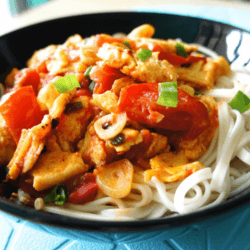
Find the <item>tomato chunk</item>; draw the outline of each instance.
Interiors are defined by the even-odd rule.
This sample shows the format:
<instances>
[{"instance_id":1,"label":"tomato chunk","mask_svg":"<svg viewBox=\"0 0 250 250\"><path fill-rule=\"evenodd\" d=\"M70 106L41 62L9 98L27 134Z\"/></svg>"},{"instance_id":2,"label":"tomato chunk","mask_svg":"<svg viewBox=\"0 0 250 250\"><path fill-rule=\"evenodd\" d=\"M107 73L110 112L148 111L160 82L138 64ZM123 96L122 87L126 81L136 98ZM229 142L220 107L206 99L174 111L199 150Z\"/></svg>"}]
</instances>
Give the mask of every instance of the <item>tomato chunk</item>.
<instances>
[{"instance_id":1,"label":"tomato chunk","mask_svg":"<svg viewBox=\"0 0 250 250\"><path fill-rule=\"evenodd\" d=\"M67 200L67 202L71 203L80 204L92 201L95 199L96 194L98 187L95 180L95 175L91 173L86 173L84 174L78 175L74 177L65 183L69 190L69 196Z\"/></svg>"},{"instance_id":2,"label":"tomato chunk","mask_svg":"<svg viewBox=\"0 0 250 250\"><path fill-rule=\"evenodd\" d=\"M14 90L7 95L5 95L5 99L1 103L0 108L0 112L9 128L12 135L16 143L18 143L21 133L22 129L28 129L40 123L44 115L44 112L42 112L37 101L35 93L32 86L27 86Z\"/></svg>"},{"instance_id":3,"label":"tomato chunk","mask_svg":"<svg viewBox=\"0 0 250 250\"><path fill-rule=\"evenodd\" d=\"M91 97L92 96L91 92L87 89L81 88L82 89L77 89L76 93L74 97L86 96Z\"/></svg>"},{"instance_id":4,"label":"tomato chunk","mask_svg":"<svg viewBox=\"0 0 250 250\"><path fill-rule=\"evenodd\" d=\"M40 77L38 73L35 69L26 68L18 72L15 76L15 88L24 87L22 86L27 86L31 85L33 88L36 94L37 94L38 90L38 87L40 83Z\"/></svg>"},{"instance_id":5,"label":"tomato chunk","mask_svg":"<svg viewBox=\"0 0 250 250\"><path fill-rule=\"evenodd\" d=\"M111 67L104 63L105 64L98 64L94 67L92 69L90 73L90 76L91 80L95 81L96 83L94 91L94 94L101 94L111 89L112 85L113 85L114 81L124 76L125 75L118 70L118 69Z\"/></svg>"},{"instance_id":6,"label":"tomato chunk","mask_svg":"<svg viewBox=\"0 0 250 250\"><path fill-rule=\"evenodd\" d=\"M152 50L154 52L159 52L159 57L158 55L159 60L166 60L170 63L175 66L180 66L186 64L194 63L199 61L203 61L205 62L207 61L206 57L192 56L188 56L187 58L171 53L167 52L162 49L160 45L153 43L149 43L148 45L148 49Z\"/></svg>"},{"instance_id":7,"label":"tomato chunk","mask_svg":"<svg viewBox=\"0 0 250 250\"><path fill-rule=\"evenodd\" d=\"M204 57L188 56L187 58L173 54L161 52L159 55L159 60L166 60L170 63L175 66L178 66L186 64L194 63L199 61L203 61L206 62L206 58Z\"/></svg>"},{"instance_id":8,"label":"tomato chunk","mask_svg":"<svg viewBox=\"0 0 250 250\"><path fill-rule=\"evenodd\" d=\"M134 84L124 88L121 90L118 107L119 112L126 112L128 117L136 121L152 127L156 127L174 131L188 131L186 136L190 139L196 138L209 124L208 112L204 104L200 102L182 90L178 88L178 104L176 108L162 106L156 103L159 97L158 90L158 83L144 83L142 84Z\"/></svg>"}]
</instances>

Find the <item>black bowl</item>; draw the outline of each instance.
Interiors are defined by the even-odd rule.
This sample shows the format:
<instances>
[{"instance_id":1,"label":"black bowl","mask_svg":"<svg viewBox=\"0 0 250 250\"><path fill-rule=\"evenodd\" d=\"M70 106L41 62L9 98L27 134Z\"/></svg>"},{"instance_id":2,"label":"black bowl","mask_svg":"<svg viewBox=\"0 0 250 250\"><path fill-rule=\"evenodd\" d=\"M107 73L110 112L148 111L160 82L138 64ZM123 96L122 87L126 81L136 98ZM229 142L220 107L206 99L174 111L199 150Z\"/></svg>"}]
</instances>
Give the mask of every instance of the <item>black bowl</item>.
<instances>
[{"instance_id":1,"label":"black bowl","mask_svg":"<svg viewBox=\"0 0 250 250\"><path fill-rule=\"evenodd\" d=\"M33 25L10 33L0 37L0 82L3 80L10 70L14 67L22 68L26 66L26 61L30 58L34 51L52 44L61 44L70 36L77 33L83 37L87 37L94 34L103 33L112 34L118 32L123 32L127 33L139 25L146 23L152 24L156 29L155 38L179 38L188 43L198 43L203 45L226 57L231 63L240 60L242 67L247 67L249 62L250 54L249 50L244 52L244 59L249 54L248 59L241 60L240 48L245 36L249 36L249 32L225 24L202 19L165 14L128 12L120 13L112 13L92 14L68 17L62 18ZM204 220L214 217L219 217L239 211L245 208L250 199L250 187L243 192L219 205L192 213L168 218L128 222L100 221L82 220L59 215L42 212L32 209L20 206L4 199L0 197L0 209L5 212L31 221L53 226L64 228L75 229L85 231L116 232L126 232L151 230L171 228ZM230 37L237 32L237 43L233 40L227 39ZM6 176L0 174L2 180Z\"/></svg>"}]
</instances>

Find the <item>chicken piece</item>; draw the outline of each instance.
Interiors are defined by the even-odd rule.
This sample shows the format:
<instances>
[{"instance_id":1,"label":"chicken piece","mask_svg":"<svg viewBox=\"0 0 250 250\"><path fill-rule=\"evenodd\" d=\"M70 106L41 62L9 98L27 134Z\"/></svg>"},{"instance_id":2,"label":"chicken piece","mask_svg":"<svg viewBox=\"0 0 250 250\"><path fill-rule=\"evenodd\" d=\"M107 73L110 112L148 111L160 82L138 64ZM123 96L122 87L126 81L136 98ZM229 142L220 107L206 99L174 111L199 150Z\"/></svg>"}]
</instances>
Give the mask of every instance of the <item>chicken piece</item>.
<instances>
[{"instance_id":1,"label":"chicken piece","mask_svg":"<svg viewBox=\"0 0 250 250\"><path fill-rule=\"evenodd\" d=\"M127 36L127 38L134 40L134 39L138 38L147 37L145 38L150 38L154 35L155 31L155 29L152 25L148 24L145 24L141 25L132 30Z\"/></svg>"},{"instance_id":2,"label":"chicken piece","mask_svg":"<svg viewBox=\"0 0 250 250\"><path fill-rule=\"evenodd\" d=\"M98 59L96 55L97 50L92 47L87 48L89 49L83 47L83 40L80 35L74 35L66 40L64 44L57 46L55 50L51 56L45 61L47 70L48 70L50 75L56 75L69 72L73 72L84 73L87 68L89 64L95 63Z\"/></svg>"},{"instance_id":3,"label":"chicken piece","mask_svg":"<svg viewBox=\"0 0 250 250\"><path fill-rule=\"evenodd\" d=\"M0 166L7 165L11 159L14 153L16 148L16 144L2 116L0 114Z\"/></svg>"},{"instance_id":4,"label":"chicken piece","mask_svg":"<svg viewBox=\"0 0 250 250\"><path fill-rule=\"evenodd\" d=\"M151 158L160 153L164 150L169 151L170 146L168 145L168 141L167 137L156 133L151 133L152 138L149 146L146 152L145 151L144 157L149 158Z\"/></svg>"},{"instance_id":5,"label":"chicken piece","mask_svg":"<svg viewBox=\"0 0 250 250\"><path fill-rule=\"evenodd\" d=\"M164 39L146 38L135 38L134 41L137 49L142 48L144 48L153 49L149 46L152 46L157 45L161 47L162 51L166 52L164 53L177 54L177 41L172 39L162 40ZM189 54L190 54L197 51L197 45L193 44L188 44L184 42L178 42L179 43L181 43L185 48L186 53Z\"/></svg>"},{"instance_id":6,"label":"chicken piece","mask_svg":"<svg viewBox=\"0 0 250 250\"><path fill-rule=\"evenodd\" d=\"M140 132L136 130L128 128L124 128L121 133L114 138L110 140L108 140L108 145L116 150L116 152L120 153L120 154L125 152L129 150L133 145L136 145L142 142L143 140L143 138ZM121 143L118 138L118 137L120 138L121 135L123 139ZM117 142L118 140L118 144Z\"/></svg>"},{"instance_id":7,"label":"chicken piece","mask_svg":"<svg viewBox=\"0 0 250 250\"><path fill-rule=\"evenodd\" d=\"M152 177L152 176L156 176L161 182L173 182L181 180L185 178L196 171L197 171L205 166L199 162L197 162L189 163L188 159L185 154L184 151L180 151L177 153L169 152L161 154L150 159L150 163L151 169L145 171L144 176L144 180L146 181L150 181Z\"/></svg>"},{"instance_id":8,"label":"chicken piece","mask_svg":"<svg viewBox=\"0 0 250 250\"><path fill-rule=\"evenodd\" d=\"M75 148L76 144L84 135L89 121L92 116L91 108L89 102L90 98L86 96L81 96L83 97L76 98L71 101L66 107L64 114L60 117L59 124L55 130L54 131L55 136L57 137L57 141L62 150L68 152L73 152ZM79 101L82 105L82 108L78 109L79 108L76 108L70 111L67 111L67 106L70 105L72 106L75 103L79 103Z\"/></svg>"},{"instance_id":9,"label":"chicken piece","mask_svg":"<svg viewBox=\"0 0 250 250\"><path fill-rule=\"evenodd\" d=\"M23 129L22 132L21 137L18 143L17 148L15 152L13 157L8 165L9 171L8 175L10 179L16 179L20 173L21 174L28 172L32 168L41 152L43 149L45 143L45 139L51 131L51 122L50 118L47 114L40 124L28 130Z\"/></svg>"},{"instance_id":10,"label":"chicken piece","mask_svg":"<svg viewBox=\"0 0 250 250\"><path fill-rule=\"evenodd\" d=\"M62 46L58 46L53 55L50 59L46 61L46 66L50 74L55 75L59 74L64 73L67 71L68 71L70 62L68 56L69 56L69 52L65 50Z\"/></svg>"},{"instance_id":11,"label":"chicken piece","mask_svg":"<svg viewBox=\"0 0 250 250\"><path fill-rule=\"evenodd\" d=\"M117 44L109 44L105 43L98 51L98 57L105 61L109 66L120 69L121 72L127 75L132 77L140 82L156 82L173 81L177 80L177 75L173 66L165 60L162 61L158 60L158 52L152 54L146 61L142 61L138 58L136 54L133 54L131 50L130 50L124 46Z\"/></svg>"},{"instance_id":12,"label":"chicken piece","mask_svg":"<svg viewBox=\"0 0 250 250\"><path fill-rule=\"evenodd\" d=\"M52 187L56 185L64 182L68 179L78 174L84 173L89 170L89 166L84 163L81 157L79 152L73 153L65 152L61 151L59 145L57 145L55 136L51 136L47 141L46 146L47 152L40 155L35 165L29 174L33 177L33 186L37 191L41 191Z\"/></svg>"},{"instance_id":13,"label":"chicken piece","mask_svg":"<svg viewBox=\"0 0 250 250\"><path fill-rule=\"evenodd\" d=\"M35 52L34 53L30 59L28 60L27 65L28 67L36 69L39 68L43 63L45 66L45 63L49 58L51 56L54 54L58 46L56 45L51 45L47 47L46 47Z\"/></svg>"},{"instance_id":14,"label":"chicken piece","mask_svg":"<svg viewBox=\"0 0 250 250\"><path fill-rule=\"evenodd\" d=\"M82 46L80 49L80 61L85 64L88 65L93 65L98 61L100 60L98 56L97 57L98 47L94 46Z\"/></svg>"},{"instance_id":15,"label":"chicken piece","mask_svg":"<svg viewBox=\"0 0 250 250\"><path fill-rule=\"evenodd\" d=\"M5 79L5 87L9 88L13 88L15 83L15 77L18 72L19 72L18 68L13 68L10 73L9 73Z\"/></svg>"},{"instance_id":16,"label":"chicken piece","mask_svg":"<svg viewBox=\"0 0 250 250\"><path fill-rule=\"evenodd\" d=\"M129 86L135 83L134 79L130 77L124 77L120 78L114 81L114 82L112 86L111 91L113 92L119 97L121 89L125 87Z\"/></svg>"},{"instance_id":17,"label":"chicken piece","mask_svg":"<svg viewBox=\"0 0 250 250\"><path fill-rule=\"evenodd\" d=\"M182 139L179 145L179 150L184 150L185 154L189 160L193 161L199 159L208 149L216 131L218 126L217 106L218 106L213 97L206 96L202 95L199 95L199 101L201 101L206 107L209 111L209 118L210 124L208 128L204 131L196 138L192 140Z\"/></svg>"},{"instance_id":18,"label":"chicken piece","mask_svg":"<svg viewBox=\"0 0 250 250\"><path fill-rule=\"evenodd\" d=\"M61 115L65 108L66 104L70 102L76 91L76 88L75 88L65 93L61 93L54 102L52 107L49 111L49 115L45 115L42 121L39 125L35 126L28 130L24 129L22 131L21 137L18 143L17 148L15 152L13 157L7 167L9 168L9 175L8 173L10 179L15 179L20 175L18 174L23 174L27 172L32 169L38 158L40 154L43 149L47 138L51 132L52 126L51 124L53 119L58 119Z\"/></svg>"},{"instance_id":19,"label":"chicken piece","mask_svg":"<svg viewBox=\"0 0 250 250\"><path fill-rule=\"evenodd\" d=\"M128 151L126 152L124 157L132 160L135 165L139 166L144 169L149 169L151 168L149 162L150 158L151 158L159 154L166 152L168 152L170 148L167 137L159 134L153 133L152 133L147 129L142 129L141 128L140 133L142 135L143 141L140 143L134 146Z\"/></svg>"},{"instance_id":20,"label":"chicken piece","mask_svg":"<svg viewBox=\"0 0 250 250\"><path fill-rule=\"evenodd\" d=\"M189 82L190 86L196 89L209 89L213 88L217 78L223 75L228 75L230 71L230 66L229 64L224 57L219 57L217 58L212 58L207 60L207 62L201 61L194 63L191 64L190 67L176 67L176 70L179 76L178 80L183 80Z\"/></svg>"},{"instance_id":21,"label":"chicken piece","mask_svg":"<svg viewBox=\"0 0 250 250\"><path fill-rule=\"evenodd\" d=\"M68 103L70 103L70 102L74 96L76 92L76 88L72 88L74 89L68 91L64 93L61 93L55 100L52 107L49 110L49 114L53 120L59 118L64 111L65 108Z\"/></svg>"},{"instance_id":22,"label":"chicken piece","mask_svg":"<svg viewBox=\"0 0 250 250\"><path fill-rule=\"evenodd\" d=\"M37 100L41 109L41 110L46 111L52 108L53 104L56 99L60 94L54 86L53 83L59 79L62 78L57 76L56 77L42 88L39 92L37 98Z\"/></svg>"},{"instance_id":23,"label":"chicken piece","mask_svg":"<svg viewBox=\"0 0 250 250\"><path fill-rule=\"evenodd\" d=\"M83 39L79 34L75 34L75 35L70 36L65 42L63 45L63 47L68 48L74 49L78 49L81 44L82 44L83 40Z\"/></svg>"},{"instance_id":24,"label":"chicken piece","mask_svg":"<svg viewBox=\"0 0 250 250\"><path fill-rule=\"evenodd\" d=\"M106 91L105 93L101 94L93 94L92 104L99 106L98 107L107 113L110 113L117 107L118 103L118 98L115 93L114 93L110 91Z\"/></svg>"},{"instance_id":25,"label":"chicken piece","mask_svg":"<svg viewBox=\"0 0 250 250\"><path fill-rule=\"evenodd\" d=\"M150 164L152 169L163 169L167 166L171 166L173 167L187 164L189 163L187 158L184 152L183 151L179 151L178 153L169 152L158 155L153 158L150 159Z\"/></svg>"},{"instance_id":26,"label":"chicken piece","mask_svg":"<svg viewBox=\"0 0 250 250\"><path fill-rule=\"evenodd\" d=\"M146 170L144 174L144 179L146 182L151 180L152 176L156 176L159 181L164 182L174 182L179 181L184 179L195 172L201 169L205 168L205 166L201 163L199 161L187 164L178 166L169 166L165 165L160 169L156 169Z\"/></svg>"},{"instance_id":27,"label":"chicken piece","mask_svg":"<svg viewBox=\"0 0 250 250\"><path fill-rule=\"evenodd\" d=\"M96 167L104 165L110 163L114 159L116 155L116 151L112 148L103 140L98 137L93 126L93 122L91 122L89 126L85 135L84 139L79 142L77 146L84 161L86 163L91 166L95 166Z\"/></svg>"},{"instance_id":28,"label":"chicken piece","mask_svg":"<svg viewBox=\"0 0 250 250\"><path fill-rule=\"evenodd\" d=\"M193 89L192 87L188 85L183 84L179 86L179 89L181 89L191 96L194 97L195 93L194 87Z\"/></svg>"}]
</instances>

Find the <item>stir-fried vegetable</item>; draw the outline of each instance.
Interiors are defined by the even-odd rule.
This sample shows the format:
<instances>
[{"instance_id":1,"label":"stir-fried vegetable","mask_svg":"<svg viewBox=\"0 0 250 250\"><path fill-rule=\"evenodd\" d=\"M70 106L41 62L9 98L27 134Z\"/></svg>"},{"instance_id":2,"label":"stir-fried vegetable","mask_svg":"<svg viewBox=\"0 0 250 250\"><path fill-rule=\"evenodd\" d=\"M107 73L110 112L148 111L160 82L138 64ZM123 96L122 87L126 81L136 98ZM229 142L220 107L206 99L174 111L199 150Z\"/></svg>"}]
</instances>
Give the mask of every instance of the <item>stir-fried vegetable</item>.
<instances>
[{"instance_id":1,"label":"stir-fried vegetable","mask_svg":"<svg viewBox=\"0 0 250 250\"><path fill-rule=\"evenodd\" d=\"M234 109L236 109L242 113L249 109L250 107L250 98L243 93L242 91L238 91L234 98L229 102L229 106Z\"/></svg>"},{"instance_id":2,"label":"stir-fried vegetable","mask_svg":"<svg viewBox=\"0 0 250 250\"><path fill-rule=\"evenodd\" d=\"M171 107L167 107L157 104L157 101L159 97L158 90L158 83L145 83L143 84L136 84L123 88L121 92L118 106L120 112L126 112L129 118L141 123L156 127L175 131L182 130L188 131L187 138L196 138L209 124L208 112L204 104L189 95L180 89L178 89L178 103L176 108Z\"/></svg>"},{"instance_id":3,"label":"stir-fried vegetable","mask_svg":"<svg viewBox=\"0 0 250 250\"><path fill-rule=\"evenodd\" d=\"M40 123L45 113L41 111L41 110L36 98L36 95L32 86L25 86L11 92L5 96L1 103L0 108L0 112L9 128L14 139L17 144L21 135L22 129L28 129Z\"/></svg>"}]
</instances>

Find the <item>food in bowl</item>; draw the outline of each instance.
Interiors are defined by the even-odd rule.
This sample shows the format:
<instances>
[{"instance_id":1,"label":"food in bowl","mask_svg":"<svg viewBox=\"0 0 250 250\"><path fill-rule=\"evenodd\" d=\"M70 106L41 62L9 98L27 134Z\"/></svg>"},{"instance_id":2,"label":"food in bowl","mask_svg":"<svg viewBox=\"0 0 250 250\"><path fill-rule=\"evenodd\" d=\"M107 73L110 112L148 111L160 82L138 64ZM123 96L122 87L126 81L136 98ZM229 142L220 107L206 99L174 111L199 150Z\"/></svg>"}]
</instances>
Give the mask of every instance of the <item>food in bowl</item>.
<instances>
[{"instance_id":1,"label":"food in bowl","mask_svg":"<svg viewBox=\"0 0 250 250\"><path fill-rule=\"evenodd\" d=\"M247 73L231 69L226 59L198 45L171 39L164 40L152 38L155 30L153 26L146 24L133 29L128 35L120 34L111 35L99 34L84 39L79 35L71 36L63 45L51 45L34 53L27 63L27 68L21 70L14 68L0 87L5 91L0 103L0 164L8 170L5 183L10 183L18 189L10 198L39 210L87 219L120 220L150 219L191 212L217 204L240 191L248 185L249 167L249 110L250 104L248 84L238 78L249 77Z\"/></svg>"}]
</instances>

